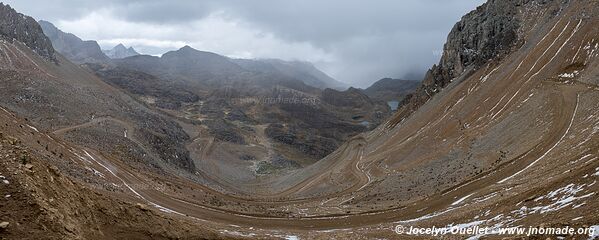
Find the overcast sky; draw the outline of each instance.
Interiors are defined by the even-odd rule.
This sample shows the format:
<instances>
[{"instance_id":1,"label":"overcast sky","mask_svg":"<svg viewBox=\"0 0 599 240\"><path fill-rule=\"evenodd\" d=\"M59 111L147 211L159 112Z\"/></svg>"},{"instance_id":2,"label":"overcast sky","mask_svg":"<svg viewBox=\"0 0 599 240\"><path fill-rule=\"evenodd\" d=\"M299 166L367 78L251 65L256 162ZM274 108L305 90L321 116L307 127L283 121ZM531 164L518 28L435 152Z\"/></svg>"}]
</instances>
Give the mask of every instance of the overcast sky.
<instances>
[{"instance_id":1,"label":"overcast sky","mask_svg":"<svg viewBox=\"0 0 599 240\"><path fill-rule=\"evenodd\" d=\"M103 48L110 48L120 43L136 48L140 53L158 55L188 45L200 50L209 51L236 58L275 58L310 61L334 78L358 87L366 87L382 77L413 78L421 76L431 65L439 61L439 53L448 33L461 16L482 4L484 0L295 0L182 0L161 1L157 0L58 0L50 1L28 0L5 0L18 11L40 20L48 20L64 31L73 33L85 40L97 40Z\"/></svg>"}]
</instances>

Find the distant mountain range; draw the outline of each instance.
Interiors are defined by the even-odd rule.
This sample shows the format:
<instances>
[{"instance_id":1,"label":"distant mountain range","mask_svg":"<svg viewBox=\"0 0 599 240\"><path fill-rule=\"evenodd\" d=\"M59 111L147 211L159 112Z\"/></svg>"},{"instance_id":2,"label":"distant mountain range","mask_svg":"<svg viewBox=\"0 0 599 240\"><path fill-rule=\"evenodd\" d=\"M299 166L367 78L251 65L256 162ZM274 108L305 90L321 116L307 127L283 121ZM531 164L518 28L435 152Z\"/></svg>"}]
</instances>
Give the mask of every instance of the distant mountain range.
<instances>
[{"instance_id":1,"label":"distant mountain range","mask_svg":"<svg viewBox=\"0 0 599 240\"><path fill-rule=\"evenodd\" d=\"M310 86L322 89L331 88L340 90L345 89L349 86L332 78L309 62L293 61L285 61L277 59L233 59L214 53L196 50L188 46L182 48L178 50L165 53L162 57L158 57L146 55L141 55L134 49L120 44L109 50L102 50L97 42L92 40L85 41L70 33L65 33L49 22L41 20L39 24L52 43L54 49L73 62L80 64L87 63L107 63L116 61L121 65L128 65L136 69L142 68L155 74L159 75L177 72L177 78L186 77L199 77L201 81L218 78L217 80L237 78L233 75L251 72L261 74L271 79L277 76L299 80Z\"/></svg>"},{"instance_id":2,"label":"distant mountain range","mask_svg":"<svg viewBox=\"0 0 599 240\"><path fill-rule=\"evenodd\" d=\"M113 48L114 49L107 50L103 50L104 54L110 58L113 59L119 59L134 56L141 55L132 47L127 48L122 44L118 44L118 45Z\"/></svg>"},{"instance_id":3,"label":"distant mountain range","mask_svg":"<svg viewBox=\"0 0 599 240\"><path fill-rule=\"evenodd\" d=\"M110 50L102 52L96 41L84 41L72 34L62 32L50 23L41 21L43 28L57 50L67 58L86 67L106 83L123 90L145 105L166 112L175 119L181 119L202 129L202 140L216 139L223 146L233 145L236 151L205 155L224 169L230 166L221 164L226 160L248 158L261 159L255 173L249 172L245 168L240 170L248 180L254 179L254 174L266 174L313 163L331 153L349 138L378 126L392 113L390 107L383 101L369 97L365 91L348 86L334 79L307 62L272 59L234 59L211 52L201 51L188 46L157 56L141 55L133 49L120 44ZM378 96L402 87L391 87L386 85L379 87ZM270 152L256 151L251 145L272 145ZM186 169L192 170L193 166L186 162ZM256 139L256 134L261 134L263 139ZM194 166L204 168L201 164ZM239 162L243 166L244 159Z\"/></svg>"},{"instance_id":4,"label":"distant mountain range","mask_svg":"<svg viewBox=\"0 0 599 240\"><path fill-rule=\"evenodd\" d=\"M209 52L201 51L186 46L178 50L168 52L160 57L145 55L134 56L122 59L114 59L112 62L120 66L150 73L158 76L203 84L216 85L220 85L237 81L259 82L270 81L281 81L285 82L296 81L300 81L309 86L322 89L329 88L342 89L346 86L332 78L316 68L311 63L295 61L290 62L276 59L255 60L243 59L232 59L224 56Z\"/></svg>"}]
</instances>

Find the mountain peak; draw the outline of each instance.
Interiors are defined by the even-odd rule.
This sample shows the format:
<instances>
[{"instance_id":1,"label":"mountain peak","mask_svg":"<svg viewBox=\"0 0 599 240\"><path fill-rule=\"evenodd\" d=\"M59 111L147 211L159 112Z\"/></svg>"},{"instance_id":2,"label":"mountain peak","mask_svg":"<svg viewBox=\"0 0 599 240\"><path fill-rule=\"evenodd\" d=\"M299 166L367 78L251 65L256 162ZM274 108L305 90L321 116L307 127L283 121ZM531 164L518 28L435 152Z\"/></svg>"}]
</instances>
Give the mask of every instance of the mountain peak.
<instances>
[{"instance_id":1,"label":"mountain peak","mask_svg":"<svg viewBox=\"0 0 599 240\"><path fill-rule=\"evenodd\" d=\"M208 58L219 59L229 61L229 58L226 57L212 52L198 50L188 45L185 45L185 46L177 50L170 51L162 55L162 57L167 57L165 58L176 56L176 57L195 58L199 57L202 58Z\"/></svg>"},{"instance_id":2,"label":"mountain peak","mask_svg":"<svg viewBox=\"0 0 599 240\"><path fill-rule=\"evenodd\" d=\"M185 46L179 49L178 51L197 51L199 50L195 49L188 45L185 45Z\"/></svg>"},{"instance_id":3,"label":"mountain peak","mask_svg":"<svg viewBox=\"0 0 599 240\"><path fill-rule=\"evenodd\" d=\"M124 44L120 43L117 45L112 49L110 50L104 50L105 54L112 59L119 59L140 55L136 50L132 47L127 48Z\"/></svg>"},{"instance_id":4,"label":"mountain peak","mask_svg":"<svg viewBox=\"0 0 599 240\"><path fill-rule=\"evenodd\" d=\"M39 24L31 17L19 13L8 5L0 4L0 22L3 24L0 28L0 38L10 42L14 40L20 41L26 45L39 55L51 60L55 60L54 52L55 52L51 42L43 32Z\"/></svg>"}]
</instances>

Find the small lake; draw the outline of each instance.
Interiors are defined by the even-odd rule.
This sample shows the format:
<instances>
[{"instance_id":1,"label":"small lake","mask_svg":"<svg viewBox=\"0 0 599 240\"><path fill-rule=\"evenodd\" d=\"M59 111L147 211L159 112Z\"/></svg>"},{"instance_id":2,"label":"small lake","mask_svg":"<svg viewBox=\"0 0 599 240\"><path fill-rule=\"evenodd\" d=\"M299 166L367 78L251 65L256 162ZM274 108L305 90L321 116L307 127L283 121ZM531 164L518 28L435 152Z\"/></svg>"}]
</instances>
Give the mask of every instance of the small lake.
<instances>
[{"instance_id":1,"label":"small lake","mask_svg":"<svg viewBox=\"0 0 599 240\"><path fill-rule=\"evenodd\" d=\"M387 103L389 107L390 107L392 111L396 111L398 109L399 101L388 101Z\"/></svg>"}]
</instances>

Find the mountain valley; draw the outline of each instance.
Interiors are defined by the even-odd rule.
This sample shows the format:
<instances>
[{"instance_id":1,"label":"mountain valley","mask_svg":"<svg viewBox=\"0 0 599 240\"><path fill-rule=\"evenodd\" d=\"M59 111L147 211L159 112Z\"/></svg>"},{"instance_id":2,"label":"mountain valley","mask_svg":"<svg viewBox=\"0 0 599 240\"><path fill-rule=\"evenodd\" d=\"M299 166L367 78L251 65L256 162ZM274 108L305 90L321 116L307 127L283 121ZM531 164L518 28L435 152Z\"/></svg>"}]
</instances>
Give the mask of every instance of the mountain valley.
<instances>
[{"instance_id":1,"label":"mountain valley","mask_svg":"<svg viewBox=\"0 0 599 240\"><path fill-rule=\"evenodd\" d=\"M0 238L13 239L463 239L522 239L521 235L468 234L449 236L415 236L397 232L400 227L488 227L494 229L520 226L543 227L584 227L599 230L599 203L595 199L599 189L599 77L598 3L594 1L519 0L489 1L466 15L451 29L440 61L429 70L422 82L385 78L362 90L339 82L308 62L271 59L236 59L186 46L159 56L144 55L122 45L104 53L96 41L84 41L43 20L39 22L1 3L0 8L0 175L2 194L0 201ZM551 234L536 234L525 239L554 239ZM599 235L581 234L563 238L592 239Z\"/></svg>"}]
</instances>

